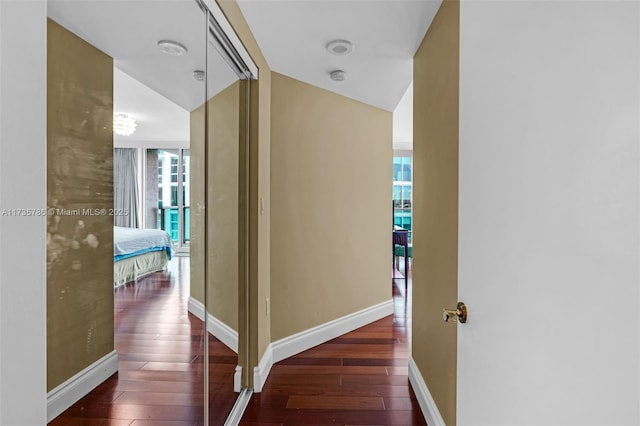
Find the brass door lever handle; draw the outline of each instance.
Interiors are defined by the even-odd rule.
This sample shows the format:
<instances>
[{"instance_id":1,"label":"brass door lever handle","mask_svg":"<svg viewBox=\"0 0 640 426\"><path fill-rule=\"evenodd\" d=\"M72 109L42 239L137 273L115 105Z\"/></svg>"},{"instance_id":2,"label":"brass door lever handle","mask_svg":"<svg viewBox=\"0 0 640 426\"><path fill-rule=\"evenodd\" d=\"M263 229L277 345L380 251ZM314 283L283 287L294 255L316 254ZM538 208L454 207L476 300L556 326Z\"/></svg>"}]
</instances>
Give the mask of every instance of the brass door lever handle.
<instances>
[{"instance_id":1,"label":"brass door lever handle","mask_svg":"<svg viewBox=\"0 0 640 426\"><path fill-rule=\"evenodd\" d=\"M443 309L443 320L448 323L451 318L457 318L460 323L466 323L467 319L467 310L466 305L462 302L458 302L456 310L451 310Z\"/></svg>"}]
</instances>

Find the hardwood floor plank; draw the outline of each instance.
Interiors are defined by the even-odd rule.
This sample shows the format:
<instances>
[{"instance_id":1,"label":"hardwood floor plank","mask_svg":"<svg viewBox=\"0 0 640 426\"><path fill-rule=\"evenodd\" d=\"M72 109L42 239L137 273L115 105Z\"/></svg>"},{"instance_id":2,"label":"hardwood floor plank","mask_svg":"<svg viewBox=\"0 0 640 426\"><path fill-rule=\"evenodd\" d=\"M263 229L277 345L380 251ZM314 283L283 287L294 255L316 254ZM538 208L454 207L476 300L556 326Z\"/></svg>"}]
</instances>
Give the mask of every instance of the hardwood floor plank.
<instances>
[{"instance_id":1,"label":"hardwood floor plank","mask_svg":"<svg viewBox=\"0 0 640 426\"><path fill-rule=\"evenodd\" d=\"M382 397L323 396L309 396L293 395L288 398L286 409L300 409L323 410L384 410L385 408Z\"/></svg>"},{"instance_id":2,"label":"hardwood floor plank","mask_svg":"<svg viewBox=\"0 0 640 426\"><path fill-rule=\"evenodd\" d=\"M412 410L414 405L415 401L410 398L386 397L383 398L386 411L387 410Z\"/></svg>"},{"instance_id":3,"label":"hardwood floor plank","mask_svg":"<svg viewBox=\"0 0 640 426\"><path fill-rule=\"evenodd\" d=\"M143 370L166 371L179 371L186 372L190 371L193 367L192 363L169 362L148 362L140 369Z\"/></svg>"},{"instance_id":4,"label":"hardwood floor plank","mask_svg":"<svg viewBox=\"0 0 640 426\"><path fill-rule=\"evenodd\" d=\"M385 376L375 375L370 376L354 375L342 375L342 385L376 385L399 386L408 386L408 377L400 375L390 376Z\"/></svg>"},{"instance_id":5,"label":"hardwood floor plank","mask_svg":"<svg viewBox=\"0 0 640 426\"><path fill-rule=\"evenodd\" d=\"M272 368L272 372L278 374L318 375L335 374L341 375L344 374L350 374L354 375L358 374L369 375L387 375L387 368L383 366L322 366L312 365L308 366L304 365L281 365L277 364Z\"/></svg>"},{"instance_id":6,"label":"hardwood floor plank","mask_svg":"<svg viewBox=\"0 0 640 426\"><path fill-rule=\"evenodd\" d=\"M341 359L335 358L317 358L305 357L302 355L290 358L288 358L278 363L280 365L338 365L338 366L343 364Z\"/></svg>"},{"instance_id":7,"label":"hardwood floor plank","mask_svg":"<svg viewBox=\"0 0 640 426\"><path fill-rule=\"evenodd\" d=\"M408 377L408 366L392 366L390 367L386 367L388 375L399 375L403 376Z\"/></svg>"},{"instance_id":8,"label":"hardwood floor plank","mask_svg":"<svg viewBox=\"0 0 640 426\"><path fill-rule=\"evenodd\" d=\"M203 407L204 403L204 396L202 392L198 393L157 392L144 392L129 391L125 392L121 392L119 396L112 402L115 404L130 404L153 405L182 405Z\"/></svg>"},{"instance_id":9,"label":"hardwood floor plank","mask_svg":"<svg viewBox=\"0 0 640 426\"><path fill-rule=\"evenodd\" d=\"M132 420L103 419L91 418L93 419L75 418L64 418L60 417L48 424L54 426L129 426L132 424Z\"/></svg>"},{"instance_id":10,"label":"hardwood floor plank","mask_svg":"<svg viewBox=\"0 0 640 426\"><path fill-rule=\"evenodd\" d=\"M301 384L302 385L341 385L341 376L336 374L318 375L308 375L286 374L281 374L275 373L270 376L271 381L270 386L289 385Z\"/></svg>"},{"instance_id":11,"label":"hardwood floor plank","mask_svg":"<svg viewBox=\"0 0 640 426\"><path fill-rule=\"evenodd\" d=\"M425 425L426 423L419 412L404 410L387 411L371 410L271 410L261 410L254 407L248 407L240 424L244 426L246 421L287 424L298 424L313 425L324 424L343 425L347 424L354 425L373 425L373 424L398 426L409 425Z\"/></svg>"},{"instance_id":12,"label":"hardwood floor plank","mask_svg":"<svg viewBox=\"0 0 640 426\"><path fill-rule=\"evenodd\" d=\"M408 357L404 358L349 358L343 359L343 365L346 366L407 366L408 361Z\"/></svg>"},{"instance_id":13,"label":"hardwood floor plank","mask_svg":"<svg viewBox=\"0 0 640 426\"><path fill-rule=\"evenodd\" d=\"M163 381L134 381L120 380L115 384L117 391L128 392L167 392L172 393L177 392L182 393L195 394L202 393L205 385L201 382L185 382Z\"/></svg>"},{"instance_id":14,"label":"hardwood floor plank","mask_svg":"<svg viewBox=\"0 0 640 426\"><path fill-rule=\"evenodd\" d=\"M190 363L194 361L198 355L198 353L174 354L152 353L147 352L131 353L124 352L119 355L119 359L127 361L162 362L177 362Z\"/></svg>"},{"instance_id":15,"label":"hardwood floor plank","mask_svg":"<svg viewBox=\"0 0 640 426\"><path fill-rule=\"evenodd\" d=\"M96 418L106 418L128 420L132 421L138 419L144 420L163 421L171 420L174 421L187 421L194 422L203 420L203 406L168 405L152 405L130 404L89 404L79 412L73 411L73 415L68 417L79 417L91 419Z\"/></svg>"}]
</instances>

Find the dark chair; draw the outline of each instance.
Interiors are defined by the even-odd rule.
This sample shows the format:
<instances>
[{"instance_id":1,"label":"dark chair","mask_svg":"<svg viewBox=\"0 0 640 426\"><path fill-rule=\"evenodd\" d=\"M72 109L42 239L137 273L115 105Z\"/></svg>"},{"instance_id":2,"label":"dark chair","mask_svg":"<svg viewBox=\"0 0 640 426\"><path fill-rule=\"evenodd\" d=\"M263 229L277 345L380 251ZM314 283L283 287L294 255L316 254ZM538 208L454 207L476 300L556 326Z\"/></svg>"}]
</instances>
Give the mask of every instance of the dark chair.
<instances>
[{"instance_id":1,"label":"dark chair","mask_svg":"<svg viewBox=\"0 0 640 426\"><path fill-rule=\"evenodd\" d=\"M410 249L409 238L409 230L395 226L394 225L392 236L393 234L392 245L392 258L393 274L393 278L395 278L395 266L396 256L398 256L398 249L401 249L405 260L404 265L404 269L405 287L407 284L409 267L408 263L409 253L413 251Z\"/></svg>"}]
</instances>

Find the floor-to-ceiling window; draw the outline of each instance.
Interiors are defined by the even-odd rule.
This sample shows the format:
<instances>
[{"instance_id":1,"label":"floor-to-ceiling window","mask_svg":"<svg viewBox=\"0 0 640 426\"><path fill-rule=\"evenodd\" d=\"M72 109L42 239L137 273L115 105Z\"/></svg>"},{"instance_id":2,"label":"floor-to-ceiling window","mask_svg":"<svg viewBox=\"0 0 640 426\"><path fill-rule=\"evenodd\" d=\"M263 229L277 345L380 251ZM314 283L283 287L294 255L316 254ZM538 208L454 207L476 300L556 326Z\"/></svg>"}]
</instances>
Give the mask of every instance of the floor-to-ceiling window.
<instances>
[{"instance_id":1,"label":"floor-to-ceiling window","mask_svg":"<svg viewBox=\"0 0 640 426\"><path fill-rule=\"evenodd\" d=\"M152 214L152 222L144 224L148 228L155 228L164 230L169 233L178 250L188 250L190 239L190 184L189 180L190 166L190 158L189 149L150 149L146 150L147 166L146 170L147 176L146 182L157 182L157 187L145 189L149 192L146 198L147 203L152 203L146 207L156 212ZM148 197L157 193L157 197Z\"/></svg>"},{"instance_id":2,"label":"floor-to-ceiling window","mask_svg":"<svg viewBox=\"0 0 640 426\"><path fill-rule=\"evenodd\" d=\"M393 158L393 211L394 215L393 220L395 226L399 226L412 231L412 157L408 156L398 156Z\"/></svg>"}]
</instances>

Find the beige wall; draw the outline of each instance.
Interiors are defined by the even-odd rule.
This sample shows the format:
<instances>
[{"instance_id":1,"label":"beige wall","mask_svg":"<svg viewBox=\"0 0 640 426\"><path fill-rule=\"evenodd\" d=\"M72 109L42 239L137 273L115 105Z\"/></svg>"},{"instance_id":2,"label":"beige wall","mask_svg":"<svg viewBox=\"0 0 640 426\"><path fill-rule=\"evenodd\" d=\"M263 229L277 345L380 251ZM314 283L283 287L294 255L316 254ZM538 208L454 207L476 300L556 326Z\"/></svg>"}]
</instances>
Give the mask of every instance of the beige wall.
<instances>
[{"instance_id":1,"label":"beige wall","mask_svg":"<svg viewBox=\"0 0 640 426\"><path fill-rule=\"evenodd\" d=\"M190 216L190 296L200 302L204 303L204 228L205 221L204 216L205 209L204 204L204 168L205 164L204 157L205 128L204 119L205 109L204 104L190 113L190 203L191 209Z\"/></svg>"},{"instance_id":2,"label":"beige wall","mask_svg":"<svg viewBox=\"0 0 640 426\"><path fill-rule=\"evenodd\" d=\"M47 232L47 390L52 389L114 349L113 262L113 217L108 215L90 216L82 215L82 209L113 209L113 155L112 128L113 106L113 62L111 58L50 20L48 24L47 80L47 204L49 208L64 210L48 217Z\"/></svg>"},{"instance_id":3,"label":"beige wall","mask_svg":"<svg viewBox=\"0 0 640 426\"><path fill-rule=\"evenodd\" d=\"M237 331L238 327L238 210L239 142L240 84L236 82L209 100L209 143L208 160L209 170L207 187L209 204L207 208L209 249L208 258L209 283L207 297L207 309L210 314ZM191 180L192 184L191 205L198 206L204 205L204 148L203 115L204 107L200 107L191 113L191 155L194 159L191 166ZM198 300L203 301L204 269L204 252L203 241L204 217L200 209L195 209L192 217L193 237L191 243L191 295Z\"/></svg>"},{"instance_id":4,"label":"beige wall","mask_svg":"<svg viewBox=\"0 0 640 426\"><path fill-rule=\"evenodd\" d=\"M413 336L412 355L446 423L456 424L456 325L443 323L441 313L443 308L454 309L457 303L458 197L458 113L459 73L459 1L445 0L436 16L414 58L414 118L414 190L414 213L413 226L414 238L413 293Z\"/></svg>"},{"instance_id":5,"label":"beige wall","mask_svg":"<svg viewBox=\"0 0 640 426\"><path fill-rule=\"evenodd\" d=\"M272 165L271 182L272 200L271 247L272 269L271 287L272 303L272 339L277 340L387 300L391 298L390 261L392 178L392 113L384 111L276 73L272 73Z\"/></svg>"}]
</instances>

